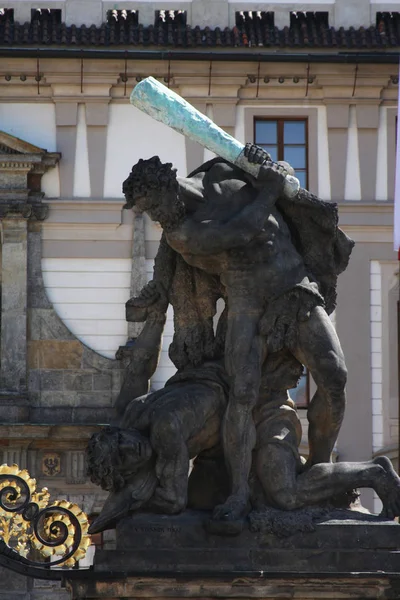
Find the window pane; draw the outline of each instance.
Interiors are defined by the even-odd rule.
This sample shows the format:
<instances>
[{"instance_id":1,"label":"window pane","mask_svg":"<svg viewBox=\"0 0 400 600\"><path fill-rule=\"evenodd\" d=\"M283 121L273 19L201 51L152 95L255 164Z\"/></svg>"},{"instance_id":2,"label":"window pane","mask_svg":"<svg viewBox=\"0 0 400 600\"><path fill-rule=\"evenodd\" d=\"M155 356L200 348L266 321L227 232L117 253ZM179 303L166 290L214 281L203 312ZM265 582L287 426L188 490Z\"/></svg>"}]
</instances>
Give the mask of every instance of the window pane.
<instances>
[{"instance_id":1,"label":"window pane","mask_svg":"<svg viewBox=\"0 0 400 600\"><path fill-rule=\"evenodd\" d=\"M305 133L305 121L285 121L284 124L284 144L304 144L306 140Z\"/></svg>"},{"instance_id":2,"label":"window pane","mask_svg":"<svg viewBox=\"0 0 400 600\"><path fill-rule=\"evenodd\" d=\"M290 390L289 391L290 396L294 403L298 406L307 406L307 388L306 384L307 376L305 373L301 378L297 387Z\"/></svg>"},{"instance_id":3,"label":"window pane","mask_svg":"<svg viewBox=\"0 0 400 600\"><path fill-rule=\"evenodd\" d=\"M261 147L271 155L271 159L274 161L276 161L278 160L277 156L278 158L277 146L261 145L259 146Z\"/></svg>"},{"instance_id":4,"label":"window pane","mask_svg":"<svg viewBox=\"0 0 400 600\"><path fill-rule=\"evenodd\" d=\"M306 169L306 151L305 147L286 147L285 145L284 152L284 160L290 164L294 169Z\"/></svg>"},{"instance_id":5,"label":"window pane","mask_svg":"<svg viewBox=\"0 0 400 600\"><path fill-rule=\"evenodd\" d=\"M304 171L297 171L296 170L295 175L299 180L300 184L301 187L305 189L306 187L306 172Z\"/></svg>"},{"instance_id":6,"label":"window pane","mask_svg":"<svg viewBox=\"0 0 400 600\"><path fill-rule=\"evenodd\" d=\"M255 130L256 144L273 144L273 145L277 143L277 121L256 121Z\"/></svg>"}]
</instances>

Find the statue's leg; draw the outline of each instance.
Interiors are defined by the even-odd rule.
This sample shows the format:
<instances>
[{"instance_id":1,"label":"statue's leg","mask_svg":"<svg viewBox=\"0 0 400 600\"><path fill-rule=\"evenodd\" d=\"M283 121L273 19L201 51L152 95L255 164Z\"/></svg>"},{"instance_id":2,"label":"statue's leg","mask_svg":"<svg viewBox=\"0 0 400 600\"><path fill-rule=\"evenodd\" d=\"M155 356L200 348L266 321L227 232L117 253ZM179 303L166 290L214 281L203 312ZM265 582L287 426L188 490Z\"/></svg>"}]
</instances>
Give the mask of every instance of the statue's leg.
<instances>
[{"instance_id":1,"label":"statue's leg","mask_svg":"<svg viewBox=\"0 0 400 600\"><path fill-rule=\"evenodd\" d=\"M231 485L231 494L223 505L217 506L214 511L214 518L230 521L239 519L247 512L249 495L248 479L252 460L252 453L255 443L255 428L253 420L252 411L257 401L259 392L262 357L262 341L258 335L258 326L262 311L260 305L255 298L251 296L251 280L240 289L228 294L228 313L225 352L225 361L227 372L231 379L231 386L228 405L223 422L222 435L225 458Z\"/></svg>"},{"instance_id":2,"label":"statue's leg","mask_svg":"<svg viewBox=\"0 0 400 600\"><path fill-rule=\"evenodd\" d=\"M303 473L296 475L296 460L292 451L285 444L277 443L265 444L257 453L256 463L258 476L261 482L268 503L283 510L292 510L320 504L328 501L336 495L345 493L355 488L370 487L377 493L383 504L382 515L388 518L399 516L400 510L400 480L387 457L380 457L368 462L350 463L322 463L314 465Z\"/></svg>"},{"instance_id":3,"label":"statue's leg","mask_svg":"<svg viewBox=\"0 0 400 600\"><path fill-rule=\"evenodd\" d=\"M330 462L333 449L342 423L345 406L345 387L347 375L344 357L336 332L328 316L322 307L318 306L313 309L308 320L298 324L298 346L293 352L296 358L309 369L317 386L317 390L308 409L309 431L309 443L310 451L308 464L311 465L323 462Z\"/></svg>"}]
</instances>

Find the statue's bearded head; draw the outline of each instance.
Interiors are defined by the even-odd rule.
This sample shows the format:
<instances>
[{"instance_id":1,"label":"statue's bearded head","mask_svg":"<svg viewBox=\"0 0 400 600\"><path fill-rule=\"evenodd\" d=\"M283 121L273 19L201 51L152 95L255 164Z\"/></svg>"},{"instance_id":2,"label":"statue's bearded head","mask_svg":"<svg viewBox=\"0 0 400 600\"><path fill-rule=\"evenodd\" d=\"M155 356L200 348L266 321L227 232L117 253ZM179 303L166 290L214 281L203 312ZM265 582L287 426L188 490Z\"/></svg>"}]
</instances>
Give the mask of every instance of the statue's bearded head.
<instances>
[{"instance_id":1,"label":"statue's bearded head","mask_svg":"<svg viewBox=\"0 0 400 600\"><path fill-rule=\"evenodd\" d=\"M149 439L134 429L127 430L116 427L106 427L100 432L93 435L89 441L87 450L88 468L88 474L92 482L100 486L107 491L118 491L152 459L153 453Z\"/></svg>"},{"instance_id":2,"label":"statue's bearded head","mask_svg":"<svg viewBox=\"0 0 400 600\"><path fill-rule=\"evenodd\" d=\"M127 201L125 208L137 207L141 211L147 212L153 221L158 221L164 229L171 230L184 219L185 207L179 196L179 188L176 176L176 169L172 169L172 163L161 163L158 155L146 160L140 159L138 163L134 165L130 174L123 184L123 192Z\"/></svg>"}]
</instances>

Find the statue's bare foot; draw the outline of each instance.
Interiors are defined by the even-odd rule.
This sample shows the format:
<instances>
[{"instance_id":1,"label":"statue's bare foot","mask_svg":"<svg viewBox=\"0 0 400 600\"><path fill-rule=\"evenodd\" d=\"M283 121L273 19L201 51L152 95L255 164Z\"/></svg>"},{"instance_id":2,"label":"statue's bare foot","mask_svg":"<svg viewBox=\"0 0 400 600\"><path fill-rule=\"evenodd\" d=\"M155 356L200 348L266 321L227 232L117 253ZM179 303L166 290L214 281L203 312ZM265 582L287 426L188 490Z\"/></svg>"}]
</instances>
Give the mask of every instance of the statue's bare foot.
<instances>
[{"instance_id":1,"label":"statue's bare foot","mask_svg":"<svg viewBox=\"0 0 400 600\"><path fill-rule=\"evenodd\" d=\"M186 505L186 501L185 494L181 495L172 490L168 490L161 487L157 487L155 491L153 496L150 502L151 507L158 512L162 512L168 514L176 514L180 513L184 509Z\"/></svg>"},{"instance_id":2,"label":"statue's bare foot","mask_svg":"<svg viewBox=\"0 0 400 600\"><path fill-rule=\"evenodd\" d=\"M213 519L223 521L235 521L240 520L247 516L249 509L249 505L247 495L243 494L237 494L229 496L224 504L215 507L213 513Z\"/></svg>"},{"instance_id":3,"label":"statue's bare foot","mask_svg":"<svg viewBox=\"0 0 400 600\"><path fill-rule=\"evenodd\" d=\"M384 469L386 476L386 481L382 488L376 490L383 504L383 509L380 515L391 520L400 515L400 479L393 467L391 461L386 457L378 457L373 460L374 463L379 465Z\"/></svg>"}]
</instances>

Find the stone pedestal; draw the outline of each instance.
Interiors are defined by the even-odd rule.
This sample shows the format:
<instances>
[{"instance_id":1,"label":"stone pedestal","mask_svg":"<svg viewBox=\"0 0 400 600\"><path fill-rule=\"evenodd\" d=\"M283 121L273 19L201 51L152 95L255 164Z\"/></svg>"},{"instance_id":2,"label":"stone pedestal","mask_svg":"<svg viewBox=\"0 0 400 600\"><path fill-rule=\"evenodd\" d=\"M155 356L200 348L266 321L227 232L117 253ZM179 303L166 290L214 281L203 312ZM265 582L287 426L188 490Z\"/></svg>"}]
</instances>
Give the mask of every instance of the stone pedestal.
<instances>
[{"instance_id":1,"label":"stone pedestal","mask_svg":"<svg viewBox=\"0 0 400 600\"><path fill-rule=\"evenodd\" d=\"M151 598L290 598L303 599L330 598L334 599L397 598L400 590L400 528L397 523L352 511L336 511L320 518L313 526L315 531L300 531L283 537L264 531L252 531L246 526L239 536L218 536L207 532L208 514L188 511L182 515L172 517L140 514L125 518L117 526L117 546L115 551L96 551L94 572L87 576L77 573L76 578L68 575L68 584L75 600L86 598L118 599Z\"/></svg>"},{"instance_id":2,"label":"stone pedestal","mask_svg":"<svg viewBox=\"0 0 400 600\"><path fill-rule=\"evenodd\" d=\"M198 577L184 578L177 576L168 578L134 577L127 577L123 579L104 580L98 579L78 579L68 580L66 585L71 594L72 600L95 599L110 600L137 600L141 599L162 600L169 600L181 598L201 600L222 599L303 600L320 600L324 599L337 600L398 599L400 592L400 580L397 575L389 576L382 574L367 576L356 574L305 577L296 575L286 576L239 577L211 578Z\"/></svg>"}]
</instances>

